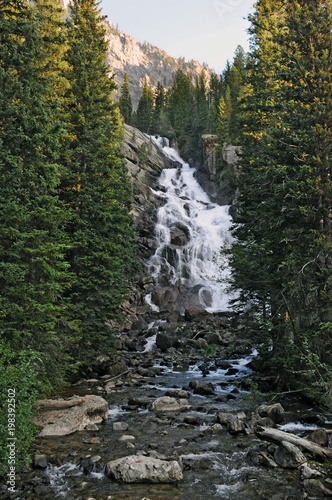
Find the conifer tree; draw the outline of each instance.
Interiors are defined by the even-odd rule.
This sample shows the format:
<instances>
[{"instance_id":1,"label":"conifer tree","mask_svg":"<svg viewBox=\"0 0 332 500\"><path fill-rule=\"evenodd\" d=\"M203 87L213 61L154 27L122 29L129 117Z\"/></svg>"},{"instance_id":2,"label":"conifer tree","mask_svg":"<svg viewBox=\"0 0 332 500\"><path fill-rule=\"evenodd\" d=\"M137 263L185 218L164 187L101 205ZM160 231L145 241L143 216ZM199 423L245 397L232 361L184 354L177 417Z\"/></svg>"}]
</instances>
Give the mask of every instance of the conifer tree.
<instances>
[{"instance_id":1,"label":"conifer tree","mask_svg":"<svg viewBox=\"0 0 332 500\"><path fill-rule=\"evenodd\" d=\"M162 84L158 82L154 98L154 108L152 120L152 134L161 134L161 119L162 113L165 108L165 90Z\"/></svg>"},{"instance_id":2,"label":"conifer tree","mask_svg":"<svg viewBox=\"0 0 332 500\"><path fill-rule=\"evenodd\" d=\"M121 93L120 102L119 100L120 111L123 117L124 117L125 123L129 124L131 123L132 107L132 102L130 93L129 88L129 84L128 77L127 73L125 73L123 87L122 85Z\"/></svg>"},{"instance_id":3,"label":"conifer tree","mask_svg":"<svg viewBox=\"0 0 332 500\"><path fill-rule=\"evenodd\" d=\"M64 254L67 245L63 230L66 219L65 210L58 198L59 166L57 162L64 136L64 128L60 120L59 103L55 91L60 81L59 70L55 68L50 72L45 52L45 47L34 12L29 5L14 0L7 2L0 14L1 32L0 116L2 125L0 140L0 214L1 236L0 250L1 258L1 308L0 329L4 338L8 340L12 348L16 351L30 347L43 353L46 370L53 383L66 365L61 357L66 349L66 337L61 337L59 329L60 318L65 316L65 306L62 300L62 293L69 280ZM49 39L55 48L58 42L53 36L55 31L50 30ZM54 23L51 16L48 22Z\"/></svg>"},{"instance_id":4,"label":"conifer tree","mask_svg":"<svg viewBox=\"0 0 332 500\"><path fill-rule=\"evenodd\" d=\"M252 30L256 44L250 56L251 60L243 107L245 114L245 146L240 168L240 214L235 231L237 241L233 247L233 279L241 290L240 296L252 301L253 308L259 308L266 325L265 333L268 346L266 356L273 359L272 366L282 374L285 381L321 391L326 390L331 379L326 363L331 361L328 330L331 323L331 221L331 185L330 181L331 131L329 116L331 105L331 54L329 49L331 40L331 2L308 0L274 3L260 0L252 19Z\"/></svg>"},{"instance_id":5,"label":"conifer tree","mask_svg":"<svg viewBox=\"0 0 332 500\"><path fill-rule=\"evenodd\" d=\"M73 218L67 228L72 247L67 257L75 279L70 295L76 317L80 320L82 336L80 348L87 356L98 350L106 350L114 344L106 321L118 317L118 310L132 274L133 246L133 221L130 215L132 193L122 153L122 135L119 108L110 96L115 86L114 79L109 77L109 69L105 63L107 47L104 24L95 0L74 0L71 5L71 17L68 22L69 49L67 55L67 60L72 69L67 73L71 88L68 94L68 122L70 143L64 159L65 169L62 179L62 196Z\"/></svg>"},{"instance_id":6,"label":"conifer tree","mask_svg":"<svg viewBox=\"0 0 332 500\"><path fill-rule=\"evenodd\" d=\"M136 120L138 128L142 131L146 133L151 133L151 125L153 113L154 98L152 89L148 83L146 76L144 83L141 96L138 104Z\"/></svg>"},{"instance_id":7,"label":"conifer tree","mask_svg":"<svg viewBox=\"0 0 332 500\"><path fill-rule=\"evenodd\" d=\"M16 469L29 462L27 452L35 434L31 418L33 404L45 386L51 387L61 383L68 364L67 354L73 340L69 329L64 326L67 313L63 295L70 281L64 253L69 247L63 230L66 220L65 208L58 200L59 172L58 158L64 139L64 128L60 118L60 101L57 92L65 83L61 76L61 42L58 36L61 27L59 18L47 10L47 41L41 17L37 16L38 0L33 8L29 3L16 0L3 1L0 12L0 225L0 368L1 374L0 395L3 403L0 409L0 453L2 458L0 469L7 463L8 447L8 409L6 405L9 388L16 391ZM54 59L48 60L51 53Z\"/></svg>"}]
</instances>

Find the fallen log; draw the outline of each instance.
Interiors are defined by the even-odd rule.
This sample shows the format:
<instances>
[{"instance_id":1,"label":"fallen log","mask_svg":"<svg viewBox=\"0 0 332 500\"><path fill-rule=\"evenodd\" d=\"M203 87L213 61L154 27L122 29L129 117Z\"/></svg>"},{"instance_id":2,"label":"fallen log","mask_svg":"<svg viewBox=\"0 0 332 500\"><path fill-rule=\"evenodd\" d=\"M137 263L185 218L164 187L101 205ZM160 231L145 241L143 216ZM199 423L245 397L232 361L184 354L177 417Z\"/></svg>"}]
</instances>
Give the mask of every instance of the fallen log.
<instances>
[{"instance_id":1,"label":"fallen log","mask_svg":"<svg viewBox=\"0 0 332 500\"><path fill-rule=\"evenodd\" d=\"M331 459L332 455L332 450L329 450L315 443L291 433L288 433L277 429L271 428L262 427L258 426L256 429L257 436L263 439L274 442L279 443L285 441L295 445L311 453L315 457L320 457L324 461Z\"/></svg>"},{"instance_id":2,"label":"fallen log","mask_svg":"<svg viewBox=\"0 0 332 500\"><path fill-rule=\"evenodd\" d=\"M60 410L70 408L72 407L81 405L85 403L85 400L81 398L80 399L74 398L76 399L64 400L50 400L52 399L44 400L38 400L34 405L35 408L39 408L41 410Z\"/></svg>"}]
</instances>

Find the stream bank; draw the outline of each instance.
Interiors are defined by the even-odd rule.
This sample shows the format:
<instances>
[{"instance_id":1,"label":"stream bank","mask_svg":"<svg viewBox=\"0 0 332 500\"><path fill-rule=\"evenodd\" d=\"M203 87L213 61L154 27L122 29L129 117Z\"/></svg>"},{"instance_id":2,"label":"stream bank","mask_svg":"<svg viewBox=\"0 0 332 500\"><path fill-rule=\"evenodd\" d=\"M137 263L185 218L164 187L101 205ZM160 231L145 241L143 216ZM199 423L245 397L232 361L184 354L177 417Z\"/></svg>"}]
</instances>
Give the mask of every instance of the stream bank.
<instances>
[{"instance_id":1,"label":"stream bank","mask_svg":"<svg viewBox=\"0 0 332 500\"><path fill-rule=\"evenodd\" d=\"M269 410L254 403L249 392L253 383L259 383L261 376L251 370L250 363L256 354L248 338L243 335L243 324L233 324L226 315L203 315L198 319L170 324L156 314L145 318L148 326L130 337L132 341L112 359L100 358L87 376L61 395L65 399L76 396L97 395L108 402L108 414L105 422L68 435L57 437L38 437L31 451L44 457L45 462L35 461L35 468L19 475L17 493L9 495L3 487L0 491L0 498L30 500L65 498L79 500L140 500L144 498L152 500L201 500L206 499L279 500L321 499L331 495L332 475L327 466L309 463L313 458L308 455L295 466L281 466L276 455L277 445L261 439L255 434L254 420L261 418L267 424ZM141 457L179 463L184 478L171 484L132 484L110 479L107 475L106 466L110 462L130 455L141 462ZM276 420L271 427L307 436L319 428L332 428L331 417L305 405L298 396L290 395L274 399L270 415ZM170 411L160 404L165 396L183 402ZM164 334L171 330L174 346L167 346L163 344ZM219 343L207 349L211 335L218 335ZM126 373L114 375L125 367Z\"/></svg>"}]
</instances>

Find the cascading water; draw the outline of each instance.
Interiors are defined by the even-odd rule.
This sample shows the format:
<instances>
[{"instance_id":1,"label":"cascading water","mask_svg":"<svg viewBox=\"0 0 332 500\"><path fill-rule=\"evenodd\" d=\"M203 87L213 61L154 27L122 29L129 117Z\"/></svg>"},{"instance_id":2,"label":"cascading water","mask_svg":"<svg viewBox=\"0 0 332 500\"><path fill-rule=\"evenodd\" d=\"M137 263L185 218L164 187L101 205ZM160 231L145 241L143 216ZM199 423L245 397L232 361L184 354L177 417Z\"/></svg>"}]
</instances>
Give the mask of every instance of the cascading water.
<instances>
[{"instance_id":1,"label":"cascading water","mask_svg":"<svg viewBox=\"0 0 332 500\"><path fill-rule=\"evenodd\" d=\"M158 247L148 264L148 271L155 278L157 285L162 286L170 285L175 287L184 286L194 306L200 305L210 313L226 311L229 307L228 303L231 296L226 289L226 284L229 273L227 263L220 255L220 249L223 245L228 246L232 239L230 232L231 220L229 213L229 206L220 206L210 200L195 178L195 169L190 167L179 155L174 149L170 148L168 139L152 137L153 142L171 159L179 163L179 168L165 169L159 180L160 189L152 190L155 195L166 201L158 210L158 218L155 230ZM151 295L146 299L151 305ZM185 307L182 302L182 312Z\"/></svg>"}]
</instances>

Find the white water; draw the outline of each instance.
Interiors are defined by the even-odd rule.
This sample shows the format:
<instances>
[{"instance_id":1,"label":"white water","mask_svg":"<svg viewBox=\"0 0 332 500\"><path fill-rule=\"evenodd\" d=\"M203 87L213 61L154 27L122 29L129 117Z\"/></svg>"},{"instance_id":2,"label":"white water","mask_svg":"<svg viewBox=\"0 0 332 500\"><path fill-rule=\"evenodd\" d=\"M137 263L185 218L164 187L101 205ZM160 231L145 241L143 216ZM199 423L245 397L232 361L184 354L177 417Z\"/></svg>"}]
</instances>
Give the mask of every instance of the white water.
<instances>
[{"instance_id":1,"label":"white water","mask_svg":"<svg viewBox=\"0 0 332 500\"><path fill-rule=\"evenodd\" d=\"M195 169L186 164L174 149L170 148L167 139L151 137L155 144L163 151L166 156L179 163L182 167L171 169L164 169L158 182L162 189L153 193L164 199L166 203L158 209L158 219L155 231L158 245L155 255L151 258L148 264L149 273L155 277L157 283L161 285L167 280L167 284L176 286L183 285L189 290L197 286L198 300L209 313L229 310L228 302L231 297L226 290L226 282L229 275L229 269L227 263L220 255L220 248L224 245L228 246L232 239L230 232L231 220L228 206L220 206L211 202L208 196L195 179ZM172 245L172 232L178 228L183 229L190 239L185 245ZM151 295L147 299L151 306Z\"/></svg>"}]
</instances>

